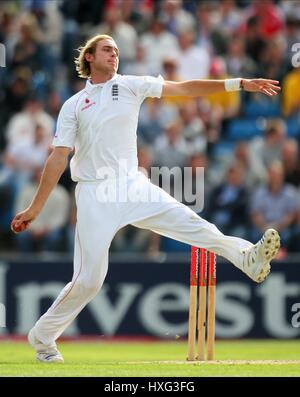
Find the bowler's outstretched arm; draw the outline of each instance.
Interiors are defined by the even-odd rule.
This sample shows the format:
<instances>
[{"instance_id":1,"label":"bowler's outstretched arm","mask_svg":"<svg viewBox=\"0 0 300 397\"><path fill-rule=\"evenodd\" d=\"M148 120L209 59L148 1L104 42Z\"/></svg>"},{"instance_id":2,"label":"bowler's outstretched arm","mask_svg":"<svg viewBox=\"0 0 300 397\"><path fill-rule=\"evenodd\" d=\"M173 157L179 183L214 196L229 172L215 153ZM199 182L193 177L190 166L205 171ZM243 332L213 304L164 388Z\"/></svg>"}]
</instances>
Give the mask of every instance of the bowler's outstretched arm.
<instances>
[{"instance_id":1,"label":"bowler's outstretched arm","mask_svg":"<svg viewBox=\"0 0 300 397\"><path fill-rule=\"evenodd\" d=\"M162 96L188 96L195 97L208 95L214 93L228 91L236 91L242 89L249 92L260 92L269 96L277 95L280 90L279 81L259 78L260 79L247 79L237 78L239 79L215 80L192 80L180 82L165 81L163 87Z\"/></svg>"}]
</instances>

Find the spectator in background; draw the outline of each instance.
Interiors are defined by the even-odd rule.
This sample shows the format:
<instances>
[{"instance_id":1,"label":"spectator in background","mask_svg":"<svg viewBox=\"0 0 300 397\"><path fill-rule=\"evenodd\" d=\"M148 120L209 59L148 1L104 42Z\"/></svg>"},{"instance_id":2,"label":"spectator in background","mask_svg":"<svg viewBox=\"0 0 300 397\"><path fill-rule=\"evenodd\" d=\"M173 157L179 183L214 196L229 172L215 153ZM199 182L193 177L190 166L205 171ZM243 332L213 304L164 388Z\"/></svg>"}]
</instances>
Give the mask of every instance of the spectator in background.
<instances>
[{"instance_id":1,"label":"spectator in background","mask_svg":"<svg viewBox=\"0 0 300 397\"><path fill-rule=\"evenodd\" d=\"M209 74L210 62L210 55L205 47L200 47L195 45L195 30L190 30L179 33L178 38L179 47L178 58L178 74L182 80L201 79L207 78ZM197 68L194 66L197 65Z\"/></svg>"},{"instance_id":2,"label":"spectator in background","mask_svg":"<svg viewBox=\"0 0 300 397\"><path fill-rule=\"evenodd\" d=\"M247 225L248 221L247 216L247 201L248 193L245 187L244 180L244 174L245 170L242 163L235 162L231 164L226 173L226 180L212 190L209 197L207 215L209 220L216 225L224 234L236 235L242 238L247 238Z\"/></svg>"},{"instance_id":3,"label":"spectator in background","mask_svg":"<svg viewBox=\"0 0 300 397\"><path fill-rule=\"evenodd\" d=\"M291 235L293 222L294 223L298 206L298 197L296 189L292 186L285 183L284 180L284 172L282 164L279 162L274 162L268 166L268 175L267 184L257 189L254 194L251 200L251 206L250 211L253 228L252 231L252 240L254 241L258 235L260 235L262 230L270 227L275 228L280 231L282 245L287 248Z\"/></svg>"},{"instance_id":4,"label":"spectator in background","mask_svg":"<svg viewBox=\"0 0 300 397\"><path fill-rule=\"evenodd\" d=\"M22 112L16 113L10 120L7 127L6 134L6 139L8 145L20 144L21 141L25 141L32 143L35 139L35 129L37 124L43 128L43 139L45 144L49 145L53 137L54 125L54 120L49 114L44 111L42 102L37 99L33 94L27 100L23 109Z\"/></svg>"},{"instance_id":5,"label":"spectator in background","mask_svg":"<svg viewBox=\"0 0 300 397\"><path fill-rule=\"evenodd\" d=\"M49 144L45 140L44 128L40 125L36 123L35 127L33 141L20 139L9 144L4 154L4 158L3 165L0 171L0 185L7 185L12 187L14 194L19 192L23 185L31 179L34 172L37 167L42 167L44 164L48 156Z\"/></svg>"},{"instance_id":6,"label":"spectator in background","mask_svg":"<svg viewBox=\"0 0 300 397\"><path fill-rule=\"evenodd\" d=\"M134 28L128 23L123 21L121 11L119 8L113 6L106 9L104 15L104 20L98 25L96 27L92 28L88 35L91 37L98 34L106 34L112 36L117 44L122 50L120 56L120 71L122 71L123 66L127 66L134 62L136 56L137 38L137 34Z\"/></svg>"},{"instance_id":7,"label":"spectator in background","mask_svg":"<svg viewBox=\"0 0 300 397\"><path fill-rule=\"evenodd\" d=\"M243 76L252 77L256 74L257 66L253 60L247 55L245 47L245 41L244 37L236 34L231 36L229 41L225 58L226 65L226 69L229 75L233 77L238 77Z\"/></svg>"},{"instance_id":8,"label":"spectator in background","mask_svg":"<svg viewBox=\"0 0 300 397\"><path fill-rule=\"evenodd\" d=\"M60 3L56 1L46 0L41 1L24 1L19 5L24 9L23 14L26 21L32 17L34 18L35 24L36 36L41 47L41 50L39 55L39 59L43 66L38 72L36 79L40 81L45 78L44 84L47 88L52 78L54 80L57 75L61 53L63 26L63 19L59 9ZM44 89L43 85L41 88Z\"/></svg>"},{"instance_id":9,"label":"spectator in background","mask_svg":"<svg viewBox=\"0 0 300 397\"><path fill-rule=\"evenodd\" d=\"M21 66L25 67L29 67L32 72L34 73L40 70L43 70L44 65L43 62L43 55L44 49L42 43L42 37L41 32L38 26L37 21L33 14L26 14L20 24L19 36L16 43L14 47L13 54L10 67L11 67L12 71Z\"/></svg>"},{"instance_id":10,"label":"spectator in background","mask_svg":"<svg viewBox=\"0 0 300 397\"><path fill-rule=\"evenodd\" d=\"M96 25L99 21L103 19L103 9L107 6L107 2L99 1L75 0L63 0L61 6L60 4L60 9L64 18L64 23L65 21L68 25L70 21L76 24L76 29L84 28L87 26Z\"/></svg>"},{"instance_id":11,"label":"spectator in background","mask_svg":"<svg viewBox=\"0 0 300 397\"><path fill-rule=\"evenodd\" d=\"M136 30L138 34L145 31L150 21L153 16L155 5L154 0L125 0L127 1L119 0L114 0L110 2L112 2L116 5L121 8L122 17L124 21L132 25Z\"/></svg>"},{"instance_id":12,"label":"spectator in background","mask_svg":"<svg viewBox=\"0 0 300 397\"><path fill-rule=\"evenodd\" d=\"M47 159L49 146L44 139L44 132L43 127L37 124L34 131L34 138L32 142L28 140L19 140L8 145L3 157L3 162L0 168L0 189L2 193L2 199L0 202L0 213L2 213L4 217L2 224L3 229L9 230L9 224L8 219L12 214L15 198L32 177L36 167L42 167Z\"/></svg>"},{"instance_id":13,"label":"spectator in background","mask_svg":"<svg viewBox=\"0 0 300 397\"><path fill-rule=\"evenodd\" d=\"M172 33L177 37L181 32L196 28L195 27L195 20L191 14L182 8L183 4L183 0L162 0L162 8L160 16L162 16L166 22L166 29L171 33Z\"/></svg>"},{"instance_id":14,"label":"spectator in background","mask_svg":"<svg viewBox=\"0 0 300 397\"><path fill-rule=\"evenodd\" d=\"M283 81L282 86L282 108L284 116L288 117L292 117L297 115L300 109L300 89L299 91L300 83L300 66L295 68L286 75Z\"/></svg>"},{"instance_id":15,"label":"spectator in background","mask_svg":"<svg viewBox=\"0 0 300 397\"><path fill-rule=\"evenodd\" d=\"M214 107L209 101L206 96L202 98L198 98L197 102L198 108L198 115L204 124L205 128L204 130L205 132L207 143L207 153L209 156L212 154L214 145L217 143L220 138L222 128L223 116L223 110L219 107Z\"/></svg>"},{"instance_id":16,"label":"spectator in background","mask_svg":"<svg viewBox=\"0 0 300 397\"><path fill-rule=\"evenodd\" d=\"M22 111L23 108L28 97L28 92L30 91L30 87L32 75L31 70L25 67L16 70L14 74L12 74L10 79L6 83L4 94L1 104L1 108L0 112L5 116L6 123L12 115L15 113Z\"/></svg>"},{"instance_id":17,"label":"spectator in background","mask_svg":"<svg viewBox=\"0 0 300 397\"><path fill-rule=\"evenodd\" d=\"M300 4L299 0L289 1L291 0L281 0L280 6L287 18L291 15L295 17L299 22L300 20Z\"/></svg>"},{"instance_id":18,"label":"spectator in background","mask_svg":"<svg viewBox=\"0 0 300 397\"><path fill-rule=\"evenodd\" d=\"M18 70L16 74L11 75L9 80L4 84L2 85L3 89L0 93L0 151L5 147L5 139L4 134L5 128L8 122L12 116L16 113L21 111L25 105L28 94L30 87L30 80L31 74L29 68L24 70Z\"/></svg>"},{"instance_id":19,"label":"spectator in background","mask_svg":"<svg viewBox=\"0 0 300 397\"><path fill-rule=\"evenodd\" d=\"M294 139L287 139L284 143L282 149L282 161L284 169L284 178L286 183L294 186L298 188L300 187L300 175L299 152L299 147L298 142Z\"/></svg>"},{"instance_id":20,"label":"spectator in background","mask_svg":"<svg viewBox=\"0 0 300 397\"><path fill-rule=\"evenodd\" d=\"M178 53L178 43L176 37L171 33L166 30L166 20L161 17L157 18L153 18L151 22L150 29L143 34L140 39L140 43L143 47L145 51L146 57L146 61L149 67L150 74L155 75L162 73L162 63L167 54L172 54L172 57L176 57Z\"/></svg>"},{"instance_id":21,"label":"spectator in background","mask_svg":"<svg viewBox=\"0 0 300 397\"><path fill-rule=\"evenodd\" d=\"M70 198L68 193L61 185L57 185L51 193L48 200L40 214L40 217L31 224L28 230L21 234L15 235L17 249L22 252L30 252L39 250L52 251L60 251L62 248L64 227L66 226L69 212L70 210ZM38 168L35 172L32 181L27 183L19 194L16 199L16 206L15 211L19 211L23 208L29 206L35 193L41 177L42 168Z\"/></svg>"},{"instance_id":22,"label":"spectator in background","mask_svg":"<svg viewBox=\"0 0 300 397\"><path fill-rule=\"evenodd\" d=\"M74 49L78 47L82 37L89 34L88 32L102 19L102 11L105 5L105 2L99 1L93 1L88 4L86 0L63 0L59 6L63 19L63 30L61 58L61 65L65 68L69 85L75 77L73 70L73 61L75 54Z\"/></svg>"},{"instance_id":23,"label":"spectator in background","mask_svg":"<svg viewBox=\"0 0 300 397\"><path fill-rule=\"evenodd\" d=\"M251 168L253 173L257 179L267 181L267 169L272 162L277 161L281 161L282 155L282 147L284 142L286 138L286 125L283 119L269 119L266 126L265 130L264 137L257 137L252 140L249 145L249 151Z\"/></svg>"},{"instance_id":24,"label":"spectator in background","mask_svg":"<svg viewBox=\"0 0 300 397\"><path fill-rule=\"evenodd\" d=\"M239 141L236 145L234 151L234 157L236 161L243 165L244 171L244 183L246 188L250 191L254 188L264 183L266 179L265 173L261 174L258 172L254 172L255 167L253 163L255 159L254 155L250 157L249 148L249 143L246 141Z\"/></svg>"},{"instance_id":25,"label":"spectator in background","mask_svg":"<svg viewBox=\"0 0 300 397\"><path fill-rule=\"evenodd\" d=\"M138 44L137 44L136 48L135 59L133 62L123 66L123 73L126 74L136 75L140 76L145 75L149 75L149 67L146 61L145 49L144 49L142 45Z\"/></svg>"},{"instance_id":26,"label":"spectator in background","mask_svg":"<svg viewBox=\"0 0 300 397\"><path fill-rule=\"evenodd\" d=\"M183 127L181 119L177 119L168 125L165 130L165 133L157 138L154 145L154 165L159 166L165 166L169 168L176 167L181 167L181 168L185 165L188 153L188 148L185 140L182 135L182 129Z\"/></svg>"},{"instance_id":27,"label":"spectator in background","mask_svg":"<svg viewBox=\"0 0 300 397\"><path fill-rule=\"evenodd\" d=\"M140 141L146 144L153 144L156 138L162 134L164 129L165 115L162 107L158 100L154 98L153 100L146 100L142 105L139 117L138 138L138 142ZM174 115L178 118L176 108L168 118L168 122L171 121Z\"/></svg>"},{"instance_id":28,"label":"spectator in background","mask_svg":"<svg viewBox=\"0 0 300 397\"><path fill-rule=\"evenodd\" d=\"M258 22L258 27L259 33L262 38L267 40L282 32L284 27L284 20L283 15L279 7L276 5L274 0L252 0L246 12L248 12L250 17L256 17Z\"/></svg>"},{"instance_id":29,"label":"spectator in background","mask_svg":"<svg viewBox=\"0 0 300 397\"><path fill-rule=\"evenodd\" d=\"M63 28L64 20L59 8L60 6L59 2L49 0L37 1L39 2L34 1L32 2L33 10L32 10L37 19L41 30L43 45L47 47L45 53L46 57L45 59L48 63L49 61L54 63L54 68L56 67L55 63L59 62L62 46ZM37 6L40 8L35 10L33 6ZM49 58L49 51L52 54Z\"/></svg>"},{"instance_id":30,"label":"spectator in background","mask_svg":"<svg viewBox=\"0 0 300 397\"><path fill-rule=\"evenodd\" d=\"M63 102L61 97L57 91L50 91L47 98L46 109L47 112L49 116L50 116L54 119L52 120L57 120L58 114Z\"/></svg>"},{"instance_id":31,"label":"spectator in background","mask_svg":"<svg viewBox=\"0 0 300 397\"><path fill-rule=\"evenodd\" d=\"M226 44L227 38L222 29L222 24L218 19L218 11L216 11L216 4L213 2L199 2L196 14L197 26L196 42L198 46L205 49L210 55L210 56L224 54L226 49Z\"/></svg>"},{"instance_id":32,"label":"spectator in background","mask_svg":"<svg viewBox=\"0 0 300 397\"><path fill-rule=\"evenodd\" d=\"M242 21L242 12L237 6L236 0L221 0L218 5L218 27L221 31L224 36L229 42L231 35L232 37L233 32L236 32L240 25Z\"/></svg>"},{"instance_id":33,"label":"spectator in background","mask_svg":"<svg viewBox=\"0 0 300 397\"><path fill-rule=\"evenodd\" d=\"M179 110L181 119L183 124L182 134L187 144L189 154L200 153L206 152L207 143L207 139L205 133L205 128L204 124L202 120L199 116L198 111L197 101L193 100L186 103L181 106Z\"/></svg>"},{"instance_id":34,"label":"spectator in background","mask_svg":"<svg viewBox=\"0 0 300 397\"><path fill-rule=\"evenodd\" d=\"M253 16L248 19L246 26L245 36L246 42L246 52L250 57L252 59L259 65L263 55L264 50L266 46L266 40L262 38L260 31L259 19L257 16Z\"/></svg>"},{"instance_id":35,"label":"spectator in background","mask_svg":"<svg viewBox=\"0 0 300 397\"><path fill-rule=\"evenodd\" d=\"M291 61L286 59L286 42L282 35L278 35L268 40L265 48L261 58L260 64L258 70L258 74L263 73L267 78L281 81L287 72Z\"/></svg>"}]
</instances>

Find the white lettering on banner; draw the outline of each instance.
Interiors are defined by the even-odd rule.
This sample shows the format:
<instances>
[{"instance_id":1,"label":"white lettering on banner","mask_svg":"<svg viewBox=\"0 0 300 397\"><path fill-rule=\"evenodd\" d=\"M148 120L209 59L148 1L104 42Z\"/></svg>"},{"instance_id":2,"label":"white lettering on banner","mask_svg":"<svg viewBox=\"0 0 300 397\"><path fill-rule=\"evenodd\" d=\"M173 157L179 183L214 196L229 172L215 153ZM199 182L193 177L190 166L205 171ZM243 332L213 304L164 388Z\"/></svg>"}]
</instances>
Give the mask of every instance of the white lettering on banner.
<instances>
[{"instance_id":1,"label":"white lettering on banner","mask_svg":"<svg viewBox=\"0 0 300 397\"><path fill-rule=\"evenodd\" d=\"M292 312L296 312L297 313L292 316L292 326L295 328L299 328L300 326L300 303L294 303L291 309Z\"/></svg>"},{"instance_id":2,"label":"white lettering on banner","mask_svg":"<svg viewBox=\"0 0 300 397\"><path fill-rule=\"evenodd\" d=\"M275 271L262 285L252 285L246 282L228 281L220 281L217 287L216 320L216 337L228 338L246 337L250 335L255 321L269 337L294 338L300 335L300 303L292 304L300 295L300 283L287 281L284 274ZM189 302L189 289L187 284L173 282L167 282L145 287L140 283L134 283L104 284L99 294L91 301L87 307L102 332L107 335L113 335L117 334L122 323L128 321L127 314L130 310L137 309L136 320L148 333L162 337L187 334L187 329ZM11 307L17 307L13 312L14 318L8 317L9 321L7 325L10 331L25 335L41 314L41 300L46 298L55 299L65 284L58 282L36 283L38 282L23 283L17 287L10 283L12 289L9 293L10 301L6 302L6 280L8 268L5 263L0 263L0 302L4 304L7 310ZM65 335L78 335L80 330L78 324L82 325L77 318L66 331ZM9 332L7 328L0 327L0 333ZM260 318L255 317L256 313L262 313ZM255 309L254 304L258 304L259 308ZM293 319L290 310L294 310Z\"/></svg>"},{"instance_id":3,"label":"white lettering on banner","mask_svg":"<svg viewBox=\"0 0 300 397\"><path fill-rule=\"evenodd\" d=\"M0 262L0 301L6 308L6 273L8 269L8 265L6 263L2 262ZM0 336L2 333L2 335L7 333L7 328L0 326Z\"/></svg>"},{"instance_id":4,"label":"white lettering on banner","mask_svg":"<svg viewBox=\"0 0 300 397\"><path fill-rule=\"evenodd\" d=\"M64 284L60 282L50 282L41 284L37 283L28 283L17 288L15 293L17 297L16 315L17 325L14 331L19 334L27 334L29 330L33 327L35 323L39 318L41 314L40 304L42 298L50 298L54 301L64 287ZM76 322L73 322L67 329L64 334L69 336L76 335L79 333Z\"/></svg>"},{"instance_id":5,"label":"white lettering on banner","mask_svg":"<svg viewBox=\"0 0 300 397\"><path fill-rule=\"evenodd\" d=\"M216 287L216 337L235 338L245 336L249 332L250 332L254 324L254 317L248 303L251 301L251 288L242 283L236 282L225 282Z\"/></svg>"},{"instance_id":6,"label":"white lettering on banner","mask_svg":"<svg viewBox=\"0 0 300 397\"><path fill-rule=\"evenodd\" d=\"M152 333L158 336L163 336L163 337L175 335L187 334L187 320L178 324L171 323L162 313L181 312L187 312L189 308L189 289L181 284L175 283L169 283L167 284L161 284L153 287L147 291L140 301L138 310L139 312L139 316L144 327Z\"/></svg>"},{"instance_id":7,"label":"white lettering on banner","mask_svg":"<svg viewBox=\"0 0 300 397\"><path fill-rule=\"evenodd\" d=\"M262 312L264 313L262 320L263 324L270 335L274 337L283 338L292 338L300 335L300 329L294 329L290 323L286 321L287 317L286 308L286 299L289 297L299 297L300 293L300 287L299 283L286 282L284 275L274 273L260 286L258 288L258 293L263 299L263 308Z\"/></svg>"},{"instance_id":8,"label":"white lettering on banner","mask_svg":"<svg viewBox=\"0 0 300 397\"><path fill-rule=\"evenodd\" d=\"M120 324L124 318L134 300L142 289L142 284L133 284L126 283L117 285L118 299L113 305L110 301L108 295L109 287L107 284L102 287L101 291L88 305L89 310L91 311L101 330L107 335L111 335L115 334Z\"/></svg>"}]
</instances>

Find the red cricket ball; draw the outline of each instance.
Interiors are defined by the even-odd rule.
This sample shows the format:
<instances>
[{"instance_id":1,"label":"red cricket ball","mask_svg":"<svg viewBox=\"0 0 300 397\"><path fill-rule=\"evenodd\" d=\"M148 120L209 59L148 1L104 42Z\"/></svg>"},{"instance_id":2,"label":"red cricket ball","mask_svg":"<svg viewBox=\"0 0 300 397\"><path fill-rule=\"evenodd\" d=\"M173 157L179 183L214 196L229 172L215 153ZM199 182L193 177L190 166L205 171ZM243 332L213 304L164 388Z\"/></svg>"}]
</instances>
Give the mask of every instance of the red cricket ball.
<instances>
[{"instance_id":1,"label":"red cricket ball","mask_svg":"<svg viewBox=\"0 0 300 397\"><path fill-rule=\"evenodd\" d=\"M11 224L11 228L14 233L19 233L25 230L27 225L27 222L23 222L18 226L16 226L15 223L13 223Z\"/></svg>"}]
</instances>

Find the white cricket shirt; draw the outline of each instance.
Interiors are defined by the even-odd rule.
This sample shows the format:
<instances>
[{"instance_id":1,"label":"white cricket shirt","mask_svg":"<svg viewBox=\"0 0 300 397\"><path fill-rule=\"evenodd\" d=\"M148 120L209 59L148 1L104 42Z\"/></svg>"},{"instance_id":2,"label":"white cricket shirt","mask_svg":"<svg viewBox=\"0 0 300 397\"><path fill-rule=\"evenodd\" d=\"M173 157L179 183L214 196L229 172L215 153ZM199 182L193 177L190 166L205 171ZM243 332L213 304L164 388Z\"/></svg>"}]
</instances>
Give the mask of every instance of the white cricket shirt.
<instances>
[{"instance_id":1,"label":"white cricket shirt","mask_svg":"<svg viewBox=\"0 0 300 397\"><path fill-rule=\"evenodd\" d=\"M141 104L146 97L161 97L163 82L163 77L139 76L124 76L116 74L113 78L105 83L93 84L88 80L84 89L80 91L65 102L62 107L58 117L56 133L53 142L53 146L59 146L75 148L75 153L70 162L72 181L91 181L111 177L117 177L136 174L138 170L137 147L137 132L138 117Z\"/></svg>"}]
</instances>

